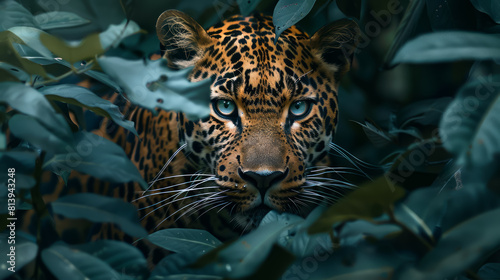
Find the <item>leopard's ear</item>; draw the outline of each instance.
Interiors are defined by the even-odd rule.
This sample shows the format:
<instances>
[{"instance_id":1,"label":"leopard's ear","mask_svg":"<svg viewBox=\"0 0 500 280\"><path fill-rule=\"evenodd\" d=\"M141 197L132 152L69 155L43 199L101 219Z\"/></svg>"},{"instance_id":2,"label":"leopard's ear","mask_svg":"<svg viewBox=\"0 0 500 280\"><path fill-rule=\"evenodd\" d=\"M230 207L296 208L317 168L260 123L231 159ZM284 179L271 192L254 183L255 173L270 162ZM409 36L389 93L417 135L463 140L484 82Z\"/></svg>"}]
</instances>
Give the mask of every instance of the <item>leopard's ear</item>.
<instances>
[{"instance_id":1,"label":"leopard's ear","mask_svg":"<svg viewBox=\"0 0 500 280\"><path fill-rule=\"evenodd\" d=\"M193 18L182 12L175 10L167 10L160 15L157 21L156 26L157 35L165 51L164 58L168 59L168 65L173 68L178 69L186 68L193 65L202 57L204 48L211 43L212 39L206 32Z\"/></svg>"},{"instance_id":2,"label":"leopard's ear","mask_svg":"<svg viewBox=\"0 0 500 280\"><path fill-rule=\"evenodd\" d=\"M354 53L358 44L360 35L360 30L358 26L354 21L347 19L341 19L325 26L318 30L310 39L312 51L317 58L325 63L338 80L350 69Z\"/></svg>"}]
</instances>

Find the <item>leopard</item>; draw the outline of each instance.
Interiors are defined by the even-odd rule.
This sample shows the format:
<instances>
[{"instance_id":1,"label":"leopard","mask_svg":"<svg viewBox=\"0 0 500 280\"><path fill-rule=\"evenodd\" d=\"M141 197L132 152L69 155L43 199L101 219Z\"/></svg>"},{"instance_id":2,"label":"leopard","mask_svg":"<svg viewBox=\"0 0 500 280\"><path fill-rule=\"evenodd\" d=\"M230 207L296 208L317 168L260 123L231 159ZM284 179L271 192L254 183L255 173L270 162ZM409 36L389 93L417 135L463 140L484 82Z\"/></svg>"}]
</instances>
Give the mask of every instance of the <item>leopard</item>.
<instances>
[{"instance_id":1,"label":"leopard","mask_svg":"<svg viewBox=\"0 0 500 280\"><path fill-rule=\"evenodd\" d=\"M162 57L170 68L176 70L192 68L187 80L194 82L210 79L210 116L195 120L188 118L184 113L164 110L151 110L128 104L126 110L130 120L135 121L138 138L107 120L95 131L121 146L149 185L146 191L134 182L124 187L111 188L109 183L72 173L67 185L82 184L93 190L113 189L114 194L136 205L143 226L150 232L173 227L182 227L206 229L221 240L227 240L256 228L269 211L285 212L305 216L322 203L334 203L343 186L333 179L320 181L321 171L332 165L330 146L335 134L339 117L338 91L340 80L350 70L361 30L354 20L340 19L324 26L310 36L295 25L282 29L278 37L272 16L256 13L248 16L234 15L205 30L195 19L180 11L167 9L159 17L155 28L161 45ZM118 239L134 241L111 224L102 224L93 239ZM152 253L153 263L157 263L163 255L156 250ZM53 201L57 196L53 191L49 195ZM139 243L142 251L152 251ZM63 184L59 184L56 189L64 190Z\"/></svg>"}]
</instances>

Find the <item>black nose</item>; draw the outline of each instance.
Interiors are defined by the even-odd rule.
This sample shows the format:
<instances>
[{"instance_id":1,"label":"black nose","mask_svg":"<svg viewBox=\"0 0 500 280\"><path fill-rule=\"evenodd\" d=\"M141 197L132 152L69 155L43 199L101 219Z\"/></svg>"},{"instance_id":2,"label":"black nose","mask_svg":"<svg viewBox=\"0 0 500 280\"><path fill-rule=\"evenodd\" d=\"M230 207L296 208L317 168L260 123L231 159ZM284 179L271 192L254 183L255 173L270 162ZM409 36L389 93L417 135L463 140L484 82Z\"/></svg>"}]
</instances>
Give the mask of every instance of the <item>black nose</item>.
<instances>
[{"instance_id":1,"label":"black nose","mask_svg":"<svg viewBox=\"0 0 500 280\"><path fill-rule=\"evenodd\" d=\"M239 167L238 172L239 176L244 180L254 185L261 193L266 191L272 185L280 182L286 178L289 171L288 167L284 172L280 171L244 171Z\"/></svg>"}]
</instances>

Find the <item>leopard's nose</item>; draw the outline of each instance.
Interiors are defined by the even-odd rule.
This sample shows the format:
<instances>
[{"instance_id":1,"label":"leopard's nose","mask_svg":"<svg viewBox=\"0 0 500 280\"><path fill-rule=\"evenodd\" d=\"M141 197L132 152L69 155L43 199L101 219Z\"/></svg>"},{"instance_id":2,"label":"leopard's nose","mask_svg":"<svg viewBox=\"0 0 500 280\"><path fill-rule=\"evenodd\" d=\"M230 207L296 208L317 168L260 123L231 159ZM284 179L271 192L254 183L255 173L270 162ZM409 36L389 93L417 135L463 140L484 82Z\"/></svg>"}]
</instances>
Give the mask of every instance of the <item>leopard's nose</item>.
<instances>
[{"instance_id":1,"label":"leopard's nose","mask_svg":"<svg viewBox=\"0 0 500 280\"><path fill-rule=\"evenodd\" d=\"M238 174L242 179L251 184L255 187L260 191L263 196L267 190L273 185L278 183L284 180L287 176L290 170L287 168L283 171L276 171L264 170L254 171L250 170L244 171L240 167L238 170Z\"/></svg>"}]
</instances>

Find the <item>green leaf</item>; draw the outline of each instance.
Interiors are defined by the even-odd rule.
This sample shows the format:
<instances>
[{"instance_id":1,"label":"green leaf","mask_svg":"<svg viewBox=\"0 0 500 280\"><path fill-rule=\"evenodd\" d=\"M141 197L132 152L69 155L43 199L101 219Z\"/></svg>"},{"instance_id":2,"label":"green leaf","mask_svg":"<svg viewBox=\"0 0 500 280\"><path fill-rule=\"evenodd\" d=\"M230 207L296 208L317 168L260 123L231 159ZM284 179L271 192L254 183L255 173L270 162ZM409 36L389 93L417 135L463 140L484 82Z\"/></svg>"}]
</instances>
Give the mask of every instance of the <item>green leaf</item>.
<instances>
[{"instance_id":1,"label":"green leaf","mask_svg":"<svg viewBox=\"0 0 500 280\"><path fill-rule=\"evenodd\" d=\"M70 248L76 250L86 253L103 261L116 271L130 275L139 276L143 275L146 270L147 272L147 262L140 250L129 244L124 242L112 240L98 240L98 241L77 245L71 245Z\"/></svg>"},{"instance_id":2,"label":"green leaf","mask_svg":"<svg viewBox=\"0 0 500 280\"><path fill-rule=\"evenodd\" d=\"M98 55L102 54L110 47L115 47L126 37L139 31L139 27L133 22L127 22L125 21L118 25L112 25L105 31L99 34L92 34L86 37L75 45L76 44L71 44L57 37L44 33L40 33L40 40L44 46L56 55L71 63L75 63L79 61L91 59Z\"/></svg>"},{"instance_id":3,"label":"green leaf","mask_svg":"<svg viewBox=\"0 0 500 280\"><path fill-rule=\"evenodd\" d=\"M487 280L492 279L490 280L496 279L500 279L500 263L487 263L480 268L478 272L478 275L480 279Z\"/></svg>"},{"instance_id":4,"label":"green leaf","mask_svg":"<svg viewBox=\"0 0 500 280\"><path fill-rule=\"evenodd\" d=\"M86 253L70 249L71 248L58 244L50 247L42 251L41 255L44 263L54 276L59 279L92 280L99 280L120 279L120 275L107 264L97 258Z\"/></svg>"},{"instance_id":5,"label":"green leaf","mask_svg":"<svg viewBox=\"0 0 500 280\"><path fill-rule=\"evenodd\" d=\"M143 237L147 235L146 231L139 222L136 208L132 205L118 198L113 198L91 193L79 193L72 195L61 197L50 204L53 212L69 218L78 219L86 219L93 222L104 223L113 223L126 233L135 237Z\"/></svg>"},{"instance_id":6,"label":"green leaf","mask_svg":"<svg viewBox=\"0 0 500 280\"><path fill-rule=\"evenodd\" d=\"M155 232L149 235L148 238L154 244L173 252L187 254L198 257L209 251L214 249L222 244L218 239L205 230L193 229L171 228L173 229L166 229Z\"/></svg>"},{"instance_id":7,"label":"green leaf","mask_svg":"<svg viewBox=\"0 0 500 280\"><path fill-rule=\"evenodd\" d=\"M134 127L134 122L124 119L124 117L121 113L118 107L109 101L101 98L86 88L74 85L58 85L54 86L48 86L39 90L50 100L55 100L87 108L98 115L111 119L116 123L138 136L138 135Z\"/></svg>"},{"instance_id":8,"label":"green leaf","mask_svg":"<svg viewBox=\"0 0 500 280\"><path fill-rule=\"evenodd\" d=\"M401 21L398 26L394 40L392 42L391 46L384 59L383 67L387 69L391 61L393 61L394 57L396 53L414 34L422 15L425 5L426 0L414 0L410 2L408 8L407 8Z\"/></svg>"},{"instance_id":9,"label":"green leaf","mask_svg":"<svg viewBox=\"0 0 500 280\"><path fill-rule=\"evenodd\" d=\"M496 0L471 0L471 2L478 11L488 14L496 23L500 24L500 2Z\"/></svg>"},{"instance_id":10,"label":"green leaf","mask_svg":"<svg viewBox=\"0 0 500 280\"><path fill-rule=\"evenodd\" d=\"M21 39L13 33L9 31L0 32L0 48L3 52L0 52L0 61L4 62L23 70L28 73L32 75L38 75L44 77L44 78L51 77L49 74L47 74L43 67L35 63L21 57L17 51L13 46L14 43L25 44L22 39Z\"/></svg>"},{"instance_id":11,"label":"green leaf","mask_svg":"<svg viewBox=\"0 0 500 280\"><path fill-rule=\"evenodd\" d=\"M29 11L16 1L10 0L3 0L0 4L0 31L6 30L14 26L23 26L36 27L36 23L33 18L32 14Z\"/></svg>"},{"instance_id":12,"label":"green leaf","mask_svg":"<svg viewBox=\"0 0 500 280\"><path fill-rule=\"evenodd\" d=\"M133 21L122 20L122 23L116 25L112 24L103 32L99 34L99 38L101 45L103 49L107 49L113 47L117 47L120 42L127 37L140 31L140 27Z\"/></svg>"},{"instance_id":13,"label":"green leaf","mask_svg":"<svg viewBox=\"0 0 500 280\"><path fill-rule=\"evenodd\" d=\"M72 135L70 128L63 116L57 113L44 96L36 90L32 88L19 83L9 82L0 83L0 102L5 102L14 109L37 119L47 129L53 134L64 142L71 143ZM25 128L17 127L20 130L25 131Z\"/></svg>"},{"instance_id":14,"label":"green leaf","mask_svg":"<svg viewBox=\"0 0 500 280\"><path fill-rule=\"evenodd\" d=\"M119 84L124 90L129 100L133 103L152 110L158 107L165 110L176 111L181 111L185 113L187 117L193 120L205 117L210 114L210 88L211 80L208 79L198 82L191 83L186 77L192 68L188 68L179 71L175 71L168 68L165 59L159 59L154 61L134 60L133 61L115 57L100 57L98 60L100 67Z\"/></svg>"},{"instance_id":15,"label":"green leaf","mask_svg":"<svg viewBox=\"0 0 500 280\"><path fill-rule=\"evenodd\" d=\"M14 47L21 57L25 56L25 51L26 49L35 51L41 55L45 58L53 59L54 57L51 51L44 46L41 41L40 38L42 34L49 36L48 33L36 28L26 27L13 27L8 30L11 32L22 40L22 44L17 43L13 43L13 47Z\"/></svg>"},{"instance_id":16,"label":"green leaf","mask_svg":"<svg viewBox=\"0 0 500 280\"><path fill-rule=\"evenodd\" d=\"M404 196L405 192L401 187L391 185L383 176L375 181L364 184L354 191L342 198L335 204L327 209L313 225L309 229L309 233L312 234L331 231L334 224L338 222L361 219L370 221L388 211L395 202Z\"/></svg>"},{"instance_id":17,"label":"green leaf","mask_svg":"<svg viewBox=\"0 0 500 280\"><path fill-rule=\"evenodd\" d=\"M75 134L75 150L64 154L57 154L44 163L44 167L52 165L51 169L62 170L69 170L73 169L83 173L88 174L103 180L116 183L134 182L138 182L142 187L146 188L147 184L143 179L137 168L130 160L121 147L114 143L104 138L89 132L82 131Z\"/></svg>"},{"instance_id":18,"label":"green leaf","mask_svg":"<svg viewBox=\"0 0 500 280\"><path fill-rule=\"evenodd\" d=\"M192 279L221 280L224 279L220 276L216 276L217 274L213 267L191 268L190 266L195 259L189 254L179 254L171 254L162 259L155 267L150 276L150 280L175 280Z\"/></svg>"},{"instance_id":19,"label":"green leaf","mask_svg":"<svg viewBox=\"0 0 500 280\"><path fill-rule=\"evenodd\" d=\"M35 168L35 161L38 156L37 152L14 149L0 154L0 170L6 170L9 168L15 168L15 178L16 188L23 189L29 189L35 185L36 181L32 176ZM2 173L4 174L0 174L0 182L7 182L7 179L9 179L7 172Z\"/></svg>"},{"instance_id":20,"label":"green leaf","mask_svg":"<svg viewBox=\"0 0 500 280\"><path fill-rule=\"evenodd\" d=\"M73 27L82 25L90 23L90 21L81 17L78 15L71 12L63 11L51 11L46 13L38 14L34 16L34 20L40 28L46 30L46 29L63 28Z\"/></svg>"},{"instance_id":21,"label":"green leaf","mask_svg":"<svg viewBox=\"0 0 500 280\"><path fill-rule=\"evenodd\" d=\"M495 222L500 214L500 208L477 216L461 224L445 233L434 249L422 258L415 267L410 267L402 271L398 279L442 279L455 276L465 270L497 249L500 244L500 236L498 233L500 230L500 223Z\"/></svg>"},{"instance_id":22,"label":"green leaf","mask_svg":"<svg viewBox=\"0 0 500 280\"><path fill-rule=\"evenodd\" d=\"M276 43L281 33L298 22L308 14L314 6L315 0L279 0L274 10L273 15L273 23L275 27L275 34L276 34L274 42Z\"/></svg>"},{"instance_id":23,"label":"green leaf","mask_svg":"<svg viewBox=\"0 0 500 280\"><path fill-rule=\"evenodd\" d=\"M12 133L17 137L25 140L39 148L49 152L58 154L62 153L73 152L73 139L71 138L71 134L62 136L54 133L35 119L27 115L17 114L12 117L9 121L9 127Z\"/></svg>"},{"instance_id":24,"label":"green leaf","mask_svg":"<svg viewBox=\"0 0 500 280\"><path fill-rule=\"evenodd\" d=\"M243 16L247 16L252 12L253 12L261 0L237 0L238 5L240 10L240 12Z\"/></svg>"},{"instance_id":25,"label":"green leaf","mask_svg":"<svg viewBox=\"0 0 500 280\"><path fill-rule=\"evenodd\" d=\"M35 259L38 251L38 247L36 243L31 242L26 239L19 236L19 234L13 239L9 239L9 231L6 231L0 234L1 241L0 243L0 250L3 254L0 254L0 261L2 265L0 265L0 279L6 279L14 274L12 271L7 269L13 265L16 272L20 271L24 266L28 264ZM11 253L11 246L15 247L15 259L13 263L9 263L11 257L7 255ZM16 244L8 242L15 239Z\"/></svg>"},{"instance_id":26,"label":"green leaf","mask_svg":"<svg viewBox=\"0 0 500 280\"><path fill-rule=\"evenodd\" d=\"M456 155L460 163L468 162L475 166L480 166L487 165L494 160L494 156L500 152L500 130L497 129L500 122L500 75L494 76L481 77L464 85L444 113L440 125L440 134L445 148Z\"/></svg>"},{"instance_id":27,"label":"green leaf","mask_svg":"<svg viewBox=\"0 0 500 280\"><path fill-rule=\"evenodd\" d=\"M289 213L278 214L274 211L270 211L264 218L267 222L260 226L255 230L235 241L219 252L217 258L215 265L219 269L219 273L227 277L234 278L246 277L252 274L264 262L266 257L271 251L275 243L277 242L281 235L286 234L288 230L301 223L304 220Z\"/></svg>"},{"instance_id":28,"label":"green leaf","mask_svg":"<svg viewBox=\"0 0 500 280\"><path fill-rule=\"evenodd\" d=\"M473 32L459 31L444 31L442 32L436 32L422 35L414 39L409 41L402 47L398 50L390 64L392 66L401 63L429 63L446 62L462 60L500 59L500 36L495 34L485 34Z\"/></svg>"}]
</instances>

